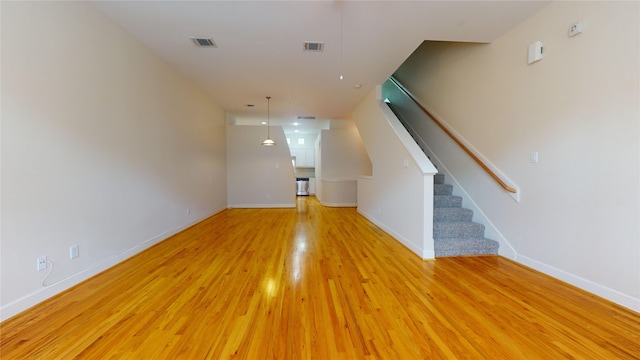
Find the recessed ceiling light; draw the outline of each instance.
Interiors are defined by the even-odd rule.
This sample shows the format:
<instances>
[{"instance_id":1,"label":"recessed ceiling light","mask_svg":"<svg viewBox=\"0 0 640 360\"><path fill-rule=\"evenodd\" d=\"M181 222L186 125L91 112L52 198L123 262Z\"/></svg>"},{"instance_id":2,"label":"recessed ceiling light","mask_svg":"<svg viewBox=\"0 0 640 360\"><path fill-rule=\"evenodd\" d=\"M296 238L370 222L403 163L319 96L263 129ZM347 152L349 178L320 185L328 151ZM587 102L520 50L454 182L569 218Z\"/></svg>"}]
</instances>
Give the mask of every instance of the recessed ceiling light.
<instances>
[{"instance_id":1,"label":"recessed ceiling light","mask_svg":"<svg viewBox=\"0 0 640 360\"><path fill-rule=\"evenodd\" d=\"M294 126L298 126L300 124L296 122L293 123Z\"/></svg>"},{"instance_id":2,"label":"recessed ceiling light","mask_svg":"<svg viewBox=\"0 0 640 360\"><path fill-rule=\"evenodd\" d=\"M296 133L299 132L297 129L293 131Z\"/></svg>"},{"instance_id":3,"label":"recessed ceiling light","mask_svg":"<svg viewBox=\"0 0 640 360\"><path fill-rule=\"evenodd\" d=\"M263 122L265 121L261 122L262 125L266 125L267 123L268 122Z\"/></svg>"},{"instance_id":4,"label":"recessed ceiling light","mask_svg":"<svg viewBox=\"0 0 640 360\"><path fill-rule=\"evenodd\" d=\"M363 86L361 84L357 84L355 85L354 86L355 89L359 89Z\"/></svg>"}]
</instances>

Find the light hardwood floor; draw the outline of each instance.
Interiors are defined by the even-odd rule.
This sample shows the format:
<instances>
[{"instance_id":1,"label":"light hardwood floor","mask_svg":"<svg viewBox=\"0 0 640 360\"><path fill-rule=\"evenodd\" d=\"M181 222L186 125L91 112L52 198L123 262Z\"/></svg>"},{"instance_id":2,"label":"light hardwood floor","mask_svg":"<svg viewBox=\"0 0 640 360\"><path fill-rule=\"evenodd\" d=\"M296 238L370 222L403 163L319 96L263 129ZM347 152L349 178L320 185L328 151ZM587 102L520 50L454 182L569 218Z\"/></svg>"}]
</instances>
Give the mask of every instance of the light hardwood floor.
<instances>
[{"instance_id":1,"label":"light hardwood floor","mask_svg":"<svg viewBox=\"0 0 640 360\"><path fill-rule=\"evenodd\" d=\"M620 307L500 257L462 257L423 261L357 213L354 208L323 208L315 198L298 197L298 209L231 209L216 215L56 297L1 324L1 359L8 359L461 359L640 359L640 315Z\"/></svg>"}]
</instances>

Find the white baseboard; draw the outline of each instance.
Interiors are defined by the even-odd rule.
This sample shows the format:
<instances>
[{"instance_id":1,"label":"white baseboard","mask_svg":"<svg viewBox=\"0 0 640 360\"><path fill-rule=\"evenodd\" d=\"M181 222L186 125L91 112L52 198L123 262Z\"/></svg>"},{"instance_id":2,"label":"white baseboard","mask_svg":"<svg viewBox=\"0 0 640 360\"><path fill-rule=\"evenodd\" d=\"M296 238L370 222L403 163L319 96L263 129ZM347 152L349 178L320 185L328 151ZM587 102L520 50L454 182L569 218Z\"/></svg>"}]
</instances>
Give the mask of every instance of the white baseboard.
<instances>
[{"instance_id":1,"label":"white baseboard","mask_svg":"<svg viewBox=\"0 0 640 360\"><path fill-rule=\"evenodd\" d=\"M234 208L295 208L297 204L293 203L289 203L285 204L230 204L227 206L229 209Z\"/></svg>"},{"instance_id":2,"label":"white baseboard","mask_svg":"<svg viewBox=\"0 0 640 360\"><path fill-rule=\"evenodd\" d=\"M321 205L329 207L357 207L357 203L328 203L320 201Z\"/></svg>"},{"instance_id":3,"label":"white baseboard","mask_svg":"<svg viewBox=\"0 0 640 360\"><path fill-rule=\"evenodd\" d=\"M224 210L224 208L212 212L200 218L181 226L167 231L143 242L119 254L114 255L98 262L92 266L38 290L0 307L0 322L4 321L82 282L155 245L188 228Z\"/></svg>"},{"instance_id":4,"label":"white baseboard","mask_svg":"<svg viewBox=\"0 0 640 360\"><path fill-rule=\"evenodd\" d=\"M373 216L362 210L358 208L357 212L368 220L373 223L391 236L397 241L423 259L432 259L436 256L430 252L426 252L417 245L412 243L407 239L402 236L386 226L386 225Z\"/></svg>"},{"instance_id":5,"label":"white baseboard","mask_svg":"<svg viewBox=\"0 0 640 360\"><path fill-rule=\"evenodd\" d=\"M517 254L515 260L517 262L524 265L558 279L610 301L634 311L640 313L640 298L635 298L631 296L578 276L525 256Z\"/></svg>"}]
</instances>

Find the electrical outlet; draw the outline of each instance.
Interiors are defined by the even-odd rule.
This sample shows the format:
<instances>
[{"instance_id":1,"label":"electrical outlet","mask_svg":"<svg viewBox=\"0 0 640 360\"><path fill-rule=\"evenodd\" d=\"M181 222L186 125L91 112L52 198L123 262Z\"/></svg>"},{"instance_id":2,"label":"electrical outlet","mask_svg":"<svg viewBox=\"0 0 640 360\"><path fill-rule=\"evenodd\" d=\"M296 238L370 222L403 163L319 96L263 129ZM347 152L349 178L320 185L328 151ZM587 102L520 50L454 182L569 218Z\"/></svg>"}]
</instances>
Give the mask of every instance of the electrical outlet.
<instances>
[{"instance_id":1,"label":"electrical outlet","mask_svg":"<svg viewBox=\"0 0 640 360\"><path fill-rule=\"evenodd\" d=\"M47 267L47 257L45 256L41 256L37 258L37 270L40 271L45 270Z\"/></svg>"},{"instance_id":2,"label":"electrical outlet","mask_svg":"<svg viewBox=\"0 0 640 360\"><path fill-rule=\"evenodd\" d=\"M77 258L79 255L79 245L75 244L75 245L70 246L69 251L69 255L71 260L72 259Z\"/></svg>"}]
</instances>

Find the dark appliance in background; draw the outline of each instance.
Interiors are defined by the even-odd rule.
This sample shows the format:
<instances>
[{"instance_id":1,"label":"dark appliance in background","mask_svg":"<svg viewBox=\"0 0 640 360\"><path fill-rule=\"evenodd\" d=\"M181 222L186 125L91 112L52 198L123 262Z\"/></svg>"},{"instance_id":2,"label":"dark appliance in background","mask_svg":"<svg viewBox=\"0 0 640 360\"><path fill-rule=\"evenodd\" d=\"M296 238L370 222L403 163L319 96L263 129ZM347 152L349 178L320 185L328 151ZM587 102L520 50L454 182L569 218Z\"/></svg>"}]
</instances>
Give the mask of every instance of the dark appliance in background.
<instances>
[{"instance_id":1,"label":"dark appliance in background","mask_svg":"<svg viewBox=\"0 0 640 360\"><path fill-rule=\"evenodd\" d=\"M301 196L308 196L309 194L309 178L296 178L296 195Z\"/></svg>"}]
</instances>

